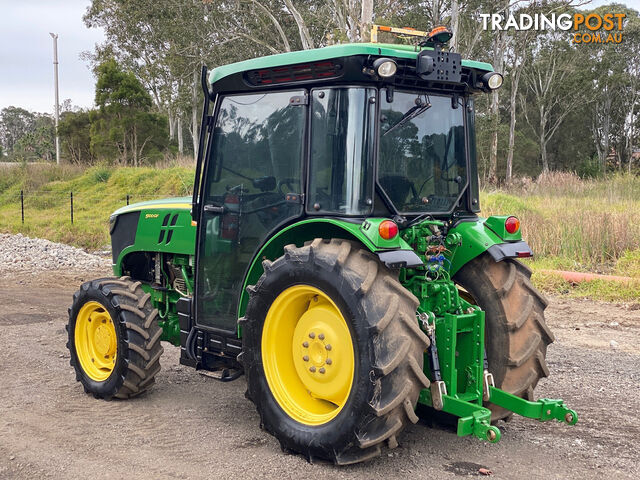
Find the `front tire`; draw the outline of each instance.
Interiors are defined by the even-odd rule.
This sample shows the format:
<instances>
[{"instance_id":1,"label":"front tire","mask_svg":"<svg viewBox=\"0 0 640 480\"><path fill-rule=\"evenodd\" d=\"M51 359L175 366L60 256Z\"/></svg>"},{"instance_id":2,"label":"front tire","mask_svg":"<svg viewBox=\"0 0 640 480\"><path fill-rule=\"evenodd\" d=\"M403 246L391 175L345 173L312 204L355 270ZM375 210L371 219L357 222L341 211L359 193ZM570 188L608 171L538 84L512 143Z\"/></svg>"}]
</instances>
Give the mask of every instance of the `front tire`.
<instances>
[{"instance_id":1,"label":"front tire","mask_svg":"<svg viewBox=\"0 0 640 480\"><path fill-rule=\"evenodd\" d=\"M144 292L139 281L133 281L128 277L99 279L84 283L73 297L73 305L69 308L68 339L67 346L70 352L70 363L76 372L76 380L82 383L86 393L91 393L97 398L109 399L113 397L128 398L141 394L153 385L155 377L160 370L160 357L164 351L159 341L163 331L157 321L158 311L152 307L149 294Z\"/></svg>"},{"instance_id":2,"label":"front tire","mask_svg":"<svg viewBox=\"0 0 640 480\"><path fill-rule=\"evenodd\" d=\"M255 403L261 419L261 425L278 439L283 450L301 453L308 459L325 459L340 464L356 463L378 455L385 440L391 448L397 445L396 438L407 422L415 423L418 419L414 412L420 390L429 387L429 381L423 373L423 353L430 342L419 328L415 315L418 301L376 257L355 242L339 239L327 240L317 239L303 247L286 246L284 255L273 262L263 262L265 272L254 287L249 287L250 298L245 317L240 320L243 331L243 352L241 358L247 378L247 397ZM335 362L327 365L326 358L335 354ZM332 378L326 382L334 367L338 369ZM326 344L333 344L327 356Z\"/></svg>"},{"instance_id":3,"label":"front tire","mask_svg":"<svg viewBox=\"0 0 640 480\"><path fill-rule=\"evenodd\" d=\"M489 370L493 374L496 387L529 400L534 400L534 391L539 379L549 375L546 359L547 346L554 341L554 336L545 321L544 312L548 302L530 282L531 272L524 264L510 258L496 263L491 256L485 253L469 262L458 271L454 277L454 281L463 287L471 296L473 301L486 312L485 341ZM493 421L509 417L512 412L488 403L487 407L491 409Z\"/></svg>"}]
</instances>

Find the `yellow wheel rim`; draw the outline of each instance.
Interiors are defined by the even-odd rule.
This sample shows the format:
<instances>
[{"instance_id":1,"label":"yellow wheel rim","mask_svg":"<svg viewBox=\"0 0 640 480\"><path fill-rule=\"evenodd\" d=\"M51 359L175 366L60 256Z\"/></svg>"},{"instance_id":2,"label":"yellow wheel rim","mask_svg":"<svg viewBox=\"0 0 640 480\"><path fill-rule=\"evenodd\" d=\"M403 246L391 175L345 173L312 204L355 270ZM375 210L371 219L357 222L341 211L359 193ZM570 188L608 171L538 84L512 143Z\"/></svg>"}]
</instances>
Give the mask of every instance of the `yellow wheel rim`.
<instances>
[{"instance_id":1,"label":"yellow wheel rim","mask_svg":"<svg viewBox=\"0 0 640 480\"><path fill-rule=\"evenodd\" d=\"M261 346L264 371L270 389L278 403L288 416L305 425L320 425L328 422L337 416L346 403L352 388L354 372L354 349L349 328L339 309L327 294L314 287L306 285L297 285L287 289L278 296L268 311L263 328Z\"/></svg>"},{"instance_id":2,"label":"yellow wheel rim","mask_svg":"<svg viewBox=\"0 0 640 480\"><path fill-rule=\"evenodd\" d=\"M93 380L100 382L105 381L111 374L115 366L117 350L117 337L115 328L112 318L104 306L94 300L83 305L76 318L74 337L76 353L81 366L86 375Z\"/></svg>"}]
</instances>

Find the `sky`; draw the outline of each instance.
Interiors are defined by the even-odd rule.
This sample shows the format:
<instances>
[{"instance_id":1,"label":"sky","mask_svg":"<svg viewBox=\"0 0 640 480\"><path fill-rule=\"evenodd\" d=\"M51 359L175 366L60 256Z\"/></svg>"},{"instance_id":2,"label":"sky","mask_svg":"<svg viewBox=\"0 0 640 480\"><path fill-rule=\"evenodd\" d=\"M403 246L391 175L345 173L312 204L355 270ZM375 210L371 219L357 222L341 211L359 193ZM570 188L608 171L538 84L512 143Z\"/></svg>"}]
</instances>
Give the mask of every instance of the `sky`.
<instances>
[{"instance_id":1,"label":"sky","mask_svg":"<svg viewBox=\"0 0 640 480\"><path fill-rule=\"evenodd\" d=\"M52 39L48 32L58 33L59 86L60 102L68 98L77 106L85 108L93 106L95 80L87 63L80 59L82 51L93 51L95 44L104 40L103 32L98 29L87 29L82 18L91 0L0 0L0 109L10 105L19 106L32 111L53 113L54 103ZM595 0L582 8L591 8L613 2L610 0ZM640 0L617 0L640 11Z\"/></svg>"},{"instance_id":2,"label":"sky","mask_svg":"<svg viewBox=\"0 0 640 480\"><path fill-rule=\"evenodd\" d=\"M10 105L19 106L32 111L54 113L53 60L53 41L48 32L58 33L59 88L60 102L70 97L73 104L85 108L93 105L95 79L87 63L78 58L83 51L92 51L95 45L103 40L102 30L86 28L82 18L91 0L0 0L0 109Z\"/></svg>"}]
</instances>

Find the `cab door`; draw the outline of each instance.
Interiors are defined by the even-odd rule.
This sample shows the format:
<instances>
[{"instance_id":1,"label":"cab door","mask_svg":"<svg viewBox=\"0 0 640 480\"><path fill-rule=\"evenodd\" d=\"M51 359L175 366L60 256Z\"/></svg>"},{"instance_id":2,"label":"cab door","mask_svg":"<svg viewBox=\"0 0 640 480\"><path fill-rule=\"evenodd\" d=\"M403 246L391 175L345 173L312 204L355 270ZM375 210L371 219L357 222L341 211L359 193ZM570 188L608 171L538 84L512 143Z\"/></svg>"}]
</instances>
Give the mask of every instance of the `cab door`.
<instances>
[{"instance_id":1,"label":"cab door","mask_svg":"<svg viewBox=\"0 0 640 480\"><path fill-rule=\"evenodd\" d=\"M196 324L201 327L232 332L236 330L238 303L243 288L245 273L258 248L279 225L286 223L302 214L302 204L286 202L286 193L301 193L306 115L306 91L293 91L232 95L222 97L216 116L203 186L201 218L198 231L198 260L196 282Z\"/></svg>"}]
</instances>

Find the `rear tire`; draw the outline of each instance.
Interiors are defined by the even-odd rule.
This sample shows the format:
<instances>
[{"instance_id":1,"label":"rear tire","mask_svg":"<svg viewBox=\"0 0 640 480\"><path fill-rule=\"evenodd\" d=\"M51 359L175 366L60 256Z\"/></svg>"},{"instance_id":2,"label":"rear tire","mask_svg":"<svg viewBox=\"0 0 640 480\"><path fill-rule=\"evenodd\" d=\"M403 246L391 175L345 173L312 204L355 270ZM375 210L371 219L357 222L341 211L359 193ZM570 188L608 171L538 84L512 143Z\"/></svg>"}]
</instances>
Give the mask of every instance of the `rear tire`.
<instances>
[{"instance_id":1,"label":"rear tire","mask_svg":"<svg viewBox=\"0 0 640 480\"><path fill-rule=\"evenodd\" d=\"M160 357L164 351L159 341L163 331L157 321L158 311L151 306L150 294L143 292L140 281L133 281L128 277L99 279L84 283L73 297L73 305L69 308L68 339L67 347L70 352L70 363L76 372L76 380L82 383L86 393L91 393L97 398L109 399L113 397L128 398L138 395L149 389L155 381L155 377L160 370ZM92 327L91 321L103 325L101 333Z\"/></svg>"},{"instance_id":2,"label":"rear tire","mask_svg":"<svg viewBox=\"0 0 640 480\"><path fill-rule=\"evenodd\" d=\"M243 331L243 351L241 357L248 383L247 397L256 404L263 427L278 439L283 450L302 454L309 460L324 459L340 464L357 463L379 455L384 441L391 447L397 446L396 437L408 422L415 423L418 419L414 412L420 390L429 387L429 381L423 372L423 353L430 342L419 328L416 318L417 299L399 283L395 274L389 270L373 255L357 243L340 239L326 240L316 239L303 247L285 246L285 255L272 262L263 262L265 272L254 287L249 287L250 299L245 316L241 320ZM295 410L280 402L281 392L270 384L268 375L271 352L262 352L263 334L268 337L273 305L277 312L282 299L296 287L322 292L339 310L348 327L353 353L353 378L345 402L331 419L313 424L296 419ZM294 326L302 325L305 314L311 311L313 302L308 300L305 313L293 319ZM284 386L293 392L296 382L305 380L303 374L293 373L290 386ZM295 333L292 337L295 350L300 342ZM289 348L285 355L291 355L291 350L283 340L282 349ZM290 318L286 313L280 312L281 318ZM309 397L318 398L309 389Z\"/></svg>"},{"instance_id":3,"label":"rear tire","mask_svg":"<svg viewBox=\"0 0 640 480\"><path fill-rule=\"evenodd\" d=\"M531 272L524 264L510 258L496 263L491 256L485 253L469 262L458 271L454 277L454 281L463 287L486 313L486 330L485 341L489 370L493 374L496 387L523 398L530 400L534 399L534 391L539 379L549 375L546 359L547 346L554 341L554 336L545 321L544 312L548 302L530 282ZM492 420L504 419L510 416L511 412L491 404L486 405L492 410Z\"/></svg>"}]
</instances>

